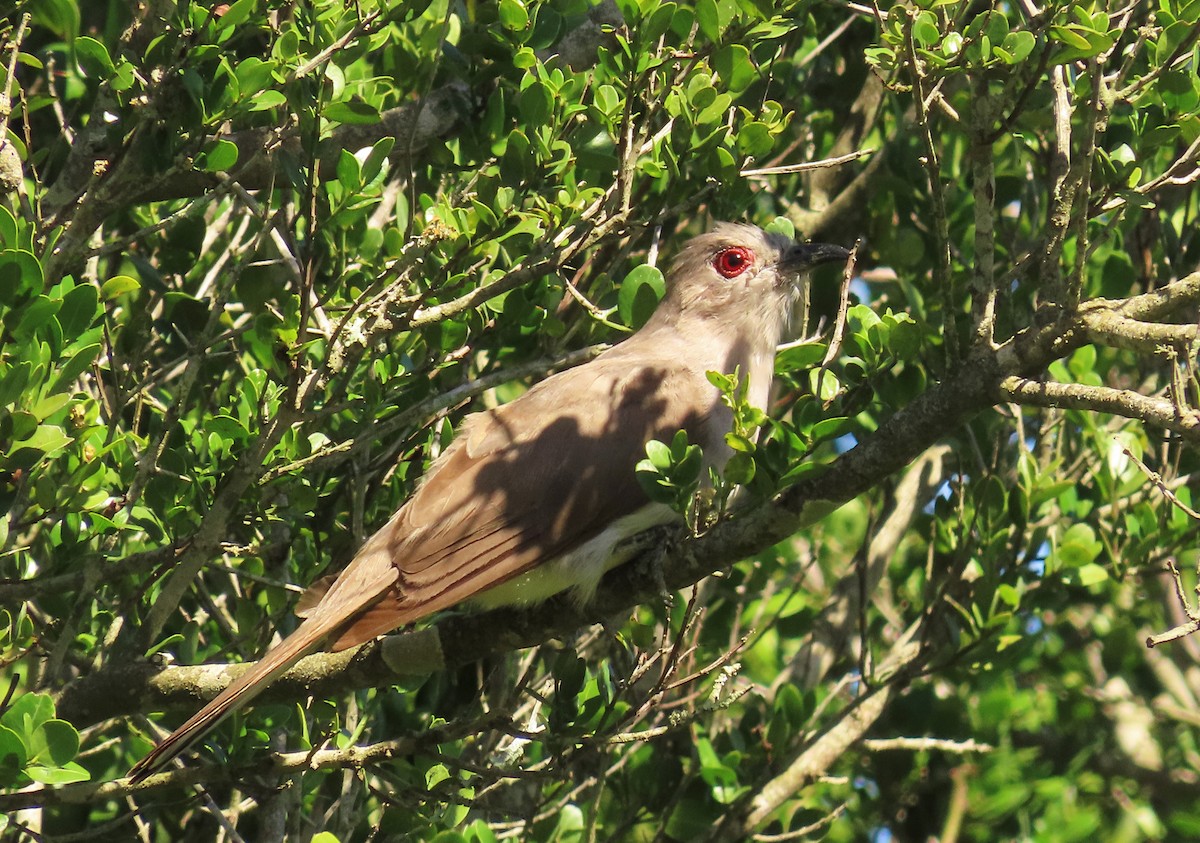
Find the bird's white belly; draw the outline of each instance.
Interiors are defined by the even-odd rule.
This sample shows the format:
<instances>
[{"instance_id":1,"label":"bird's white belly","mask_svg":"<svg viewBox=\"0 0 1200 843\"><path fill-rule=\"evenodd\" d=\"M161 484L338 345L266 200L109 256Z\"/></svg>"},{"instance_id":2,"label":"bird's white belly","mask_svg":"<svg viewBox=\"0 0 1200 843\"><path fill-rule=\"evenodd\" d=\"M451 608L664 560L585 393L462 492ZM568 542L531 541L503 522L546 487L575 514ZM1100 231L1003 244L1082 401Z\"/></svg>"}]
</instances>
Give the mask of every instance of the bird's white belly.
<instances>
[{"instance_id":1,"label":"bird's white belly","mask_svg":"<svg viewBox=\"0 0 1200 843\"><path fill-rule=\"evenodd\" d=\"M523 574L477 595L471 602L485 609L508 605L528 605L540 602L564 590L573 589L575 599L582 604L590 599L604 573L627 560L627 555L614 555L615 548L622 540L655 526L675 521L680 517L666 505L651 503L632 513L616 520L599 534L572 551L542 564Z\"/></svg>"}]
</instances>

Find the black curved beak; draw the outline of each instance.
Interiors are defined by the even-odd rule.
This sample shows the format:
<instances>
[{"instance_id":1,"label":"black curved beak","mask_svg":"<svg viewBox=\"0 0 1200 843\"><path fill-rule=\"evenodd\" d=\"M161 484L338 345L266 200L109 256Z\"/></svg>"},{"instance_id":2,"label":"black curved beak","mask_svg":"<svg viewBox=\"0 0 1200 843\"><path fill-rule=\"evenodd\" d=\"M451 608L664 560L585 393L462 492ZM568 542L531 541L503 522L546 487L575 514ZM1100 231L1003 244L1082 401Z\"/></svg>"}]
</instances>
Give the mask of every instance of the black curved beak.
<instances>
[{"instance_id":1,"label":"black curved beak","mask_svg":"<svg viewBox=\"0 0 1200 843\"><path fill-rule=\"evenodd\" d=\"M839 246L820 243L795 243L783 257L781 262L790 268L801 270L832 262L844 262L850 257L850 251Z\"/></svg>"}]
</instances>

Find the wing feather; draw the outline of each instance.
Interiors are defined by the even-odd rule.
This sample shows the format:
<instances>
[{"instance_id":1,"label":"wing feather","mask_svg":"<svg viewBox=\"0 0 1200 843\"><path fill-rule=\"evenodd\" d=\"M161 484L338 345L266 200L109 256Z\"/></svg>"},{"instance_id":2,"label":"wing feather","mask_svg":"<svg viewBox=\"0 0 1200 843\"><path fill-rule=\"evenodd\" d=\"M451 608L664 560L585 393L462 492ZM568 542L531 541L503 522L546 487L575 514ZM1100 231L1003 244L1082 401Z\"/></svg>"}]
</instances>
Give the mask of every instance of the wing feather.
<instances>
[{"instance_id":1,"label":"wing feather","mask_svg":"<svg viewBox=\"0 0 1200 843\"><path fill-rule=\"evenodd\" d=\"M456 439L406 505L371 539L342 575L347 576L361 561L390 559L396 582L375 605L358 615L334 643L334 650L348 647L478 595L563 554L598 535L607 525L649 503L633 474L649 438L669 439L678 429L687 430L692 441L708 441L707 425L718 396L703 374L681 365L638 366L622 355L613 355L605 366L603 357L583 369L569 370L544 381L516 401L467 419ZM369 546L386 542L387 554L369 554Z\"/></svg>"}]
</instances>

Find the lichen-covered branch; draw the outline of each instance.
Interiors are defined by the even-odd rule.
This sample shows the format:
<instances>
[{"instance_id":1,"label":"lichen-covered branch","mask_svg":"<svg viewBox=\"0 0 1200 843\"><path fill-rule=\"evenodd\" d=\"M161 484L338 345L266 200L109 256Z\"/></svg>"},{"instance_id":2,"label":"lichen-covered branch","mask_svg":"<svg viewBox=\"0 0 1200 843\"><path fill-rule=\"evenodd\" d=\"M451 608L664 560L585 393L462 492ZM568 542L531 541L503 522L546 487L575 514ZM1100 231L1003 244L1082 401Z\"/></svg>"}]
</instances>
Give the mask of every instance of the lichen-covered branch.
<instances>
[{"instance_id":1,"label":"lichen-covered branch","mask_svg":"<svg viewBox=\"0 0 1200 843\"><path fill-rule=\"evenodd\" d=\"M1037 381L1014 376L1004 379L999 386L1000 393L1004 399L1020 404L1108 413L1142 421L1151 425L1178 433L1190 442L1200 444L1200 411L1180 407L1168 399L1146 396L1133 391L1086 385Z\"/></svg>"}]
</instances>

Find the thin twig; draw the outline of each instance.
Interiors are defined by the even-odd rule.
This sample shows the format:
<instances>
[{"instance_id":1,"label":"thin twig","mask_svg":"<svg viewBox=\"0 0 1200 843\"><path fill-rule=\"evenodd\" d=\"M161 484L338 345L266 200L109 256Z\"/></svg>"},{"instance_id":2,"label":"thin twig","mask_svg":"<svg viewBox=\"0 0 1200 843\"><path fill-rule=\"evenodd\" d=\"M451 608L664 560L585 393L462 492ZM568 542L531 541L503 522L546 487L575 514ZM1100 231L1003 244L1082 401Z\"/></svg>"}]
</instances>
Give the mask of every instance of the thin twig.
<instances>
[{"instance_id":1,"label":"thin twig","mask_svg":"<svg viewBox=\"0 0 1200 843\"><path fill-rule=\"evenodd\" d=\"M1200 521L1200 513L1186 504L1168 487L1159 473L1152 470L1127 447L1123 447L1123 453L1132 460L1142 472L1159 490L1170 503L1182 511L1193 520Z\"/></svg>"},{"instance_id":2,"label":"thin twig","mask_svg":"<svg viewBox=\"0 0 1200 843\"><path fill-rule=\"evenodd\" d=\"M779 834L755 834L751 839L759 843L781 843L785 841L795 840L803 837L807 837L831 824L847 810L847 803L842 803L826 816L814 822L795 830Z\"/></svg>"},{"instance_id":3,"label":"thin twig","mask_svg":"<svg viewBox=\"0 0 1200 843\"><path fill-rule=\"evenodd\" d=\"M863 242L860 237L855 243L846 261L840 293L838 310L834 321L832 337L820 367L815 390L817 397L820 397L825 375L831 365L838 358L845 331L846 317L849 305L849 289L854 276L858 250ZM824 403L827 408L832 402L832 398Z\"/></svg>"},{"instance_id":4,"label":"thin twig","mask_svg":"<svg viewBox=\"0 0 1200 843\"><path fill-rule=\"evenodd\" d=\"M371 25L382 16L382 10L377 10L368 14L350 30L303 64L299 66L289 74L285 84L289 84L307 75L340 51L357 38L372 31Z\"/></svg>"},{"instance_id":5,"label":"thin twig","mask_svg":"<svg viewBox=\"0 0 1200 843\"><path fill-rule=\"evenodd\" d=\"M978 752L991 752L995 748L991 745L970 739L962 741L924 737L898 737L886 739L864 739L861 746L871 751L921 751L934 750L959 754Z\"/></svg>"},{"instance_id":6,"label":"thin twig","mask_svg":"<svg viewBox=\"0 0 1200 843\"><path fill-rule=\"evenodd\" d=\"M876 148L866 148L846 154L809 162L771 167L748 169L741 170L740 175L744 177L763 177L795 173L833 167L868 157L876 152Z\"/></svg>"},{"instance_id":7,"label":"thin twig","mask_svg":"<svg viewBox=\"0 0 1200 843\"><path fill-rule=\"evenodd\" d=\"M1180 606L1189 619L1187 622L1178 625L1167 632L1148 636L1146 640L1146 647L1150 648L1194 634L1200 630L1200 611L1192 607L1187 597L1182 581L1180 572L1173 558L1167 558L1167 565L1172 576L1175 594ZM1200 565L1197 572L1200 573Z\"/></svg>"},{"instance_id":8,"label":"thin twig","mask_svg":"<svg viewBox=\"0 0 1200 843\"><path fill-rule=\"evenodd\" d=\"M15 35L10 43L11 49L3 86L0 90L0 143L6 143L5 137L12 111L11 96L9 92L12 86L21 43L24 38L27 26L31 18L30 13L23 13L20 19Z\"/></svg>"}]
</instances>

